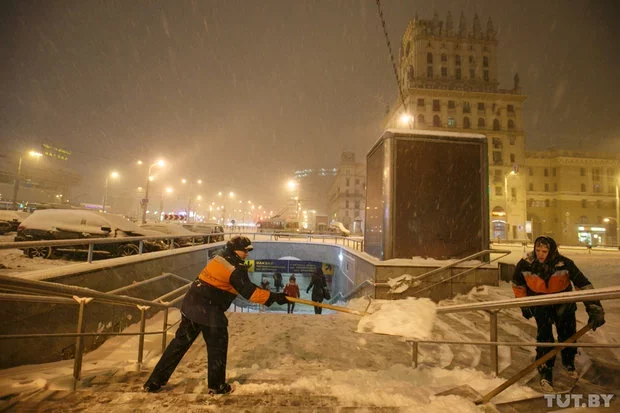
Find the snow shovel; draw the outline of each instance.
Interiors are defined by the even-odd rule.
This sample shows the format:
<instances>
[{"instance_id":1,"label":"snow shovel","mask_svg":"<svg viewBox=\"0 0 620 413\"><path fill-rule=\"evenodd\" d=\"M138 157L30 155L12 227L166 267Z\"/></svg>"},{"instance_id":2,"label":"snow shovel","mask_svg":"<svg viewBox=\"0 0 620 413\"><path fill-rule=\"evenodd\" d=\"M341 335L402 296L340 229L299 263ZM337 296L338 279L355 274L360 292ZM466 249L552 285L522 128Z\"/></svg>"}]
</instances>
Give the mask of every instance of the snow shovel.
<instances>
[{"instance_id":1,"label":"snow shovel","mask_svg":"<svg viewBox=\"0 0 620 413\"><path fill-rule=\"evenodd\" d=\"M555 347L542 357L526 367L497 387L485 395L481 395L469 385L464 385L436 394L437 395L455 395L470 399L474 398L474 403L478 405L487 403L494 397L518 381L539 366L554 356L564 348L562 347ZM592 328L592 324L588 324L562 343L571 343L575 342Z\"/></svg>"},{"instance_id":2,"label":"snow shovel","mask_svg":"<svg viewBox=\"0 0 620 413\"><path fill-rule=\"evenodd\" d=\"M315 306L330 309L335 311L344 312L357 315L362 316L368 315L369 313L361 311L355 310L340 306L331 305L303 299L292 297L286 296L287 300L291 302L303 304L311 306Z\"/></svg>"}]
</instances>

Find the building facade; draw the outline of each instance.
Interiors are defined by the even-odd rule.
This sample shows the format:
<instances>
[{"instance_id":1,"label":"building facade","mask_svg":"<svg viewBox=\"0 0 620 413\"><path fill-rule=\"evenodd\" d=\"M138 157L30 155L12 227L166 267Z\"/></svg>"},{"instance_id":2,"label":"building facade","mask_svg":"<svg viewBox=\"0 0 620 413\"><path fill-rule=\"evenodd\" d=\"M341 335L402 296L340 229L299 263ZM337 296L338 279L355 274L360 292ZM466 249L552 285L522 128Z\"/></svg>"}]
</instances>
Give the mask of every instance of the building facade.
<instances>
[{"instance_id":1,"label":"building facade","mask_svg":"<svg viewBox=\"0 0 620 413\"><path fill-rule=\"evenodd\" d=\"M532 238L542 235L551 236L561 244L570 245L619 245L617 237L618 209L618 187L620 179L620 154L605 154L585 152L578 152L552 149L546 151L526 152L526 168L522 170L527 190L527 216Z\"/></svg>"},{"instance_id":2,"label":"building facade","mask_svg":"<svg viewBox=\"0 0 620 413\"><path fill-rule=\"evenodd\" d=\"M477 15L470 27L462 13L456 26L449 12L444 22L436 15L430 20L415 18L409 22L401 41L399 57L399 79L402 97L398 105L387 115L386 128L410 128L422 130L438 130L479 133L486 135L488 139L490 197L490 234L492 239L511 240L523 240L527 238L526 227L526 198L525 187L519 166L525 163L525 137L522 120L522 107L526 97L521 92L518 75L514 75L514 83L512 89L499 89L497 69L497 41L495 29L489 17L484 31Z\"/></svg>"},{"instance_id":3,"label":"building facade","mask_svg":"<svg viewBox=\"0 0 620 413\"><path fill-rule=\"evenodd\" d=\"M337 169L337 173L328 194L328 203L329 219L330 223L335 221L340 222L349 230L354 234L362 234L364 226L366 183L366 163L356 162L354 153L350 152L345 152L341 154L341 159Z\"/></svg>"}]
</instances>

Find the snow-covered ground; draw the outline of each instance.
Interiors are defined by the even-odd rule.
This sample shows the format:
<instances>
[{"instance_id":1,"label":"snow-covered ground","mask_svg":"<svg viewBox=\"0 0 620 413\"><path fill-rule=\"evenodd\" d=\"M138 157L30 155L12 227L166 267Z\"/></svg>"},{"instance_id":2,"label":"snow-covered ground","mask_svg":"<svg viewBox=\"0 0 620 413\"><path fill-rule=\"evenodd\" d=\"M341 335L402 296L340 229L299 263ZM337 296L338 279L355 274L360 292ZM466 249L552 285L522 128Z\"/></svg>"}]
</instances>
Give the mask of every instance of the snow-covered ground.
<instances>
[{"instance_id":1,"label":"snow-covered ground","mask_svg":"<svg viewBox=\"0 0 620 413\"><path fill-rule=\"evenodd\" d=\"M376 300L370 310L376 317L360 317L326 310L322 316L311 315L312 308L297 303L296 314L290 315L283 312L230 313L230 338L227 378L235 389L234 397L252 396L296 391L333 396L344 406L400 407L400 411L433 413L481 411L469 399L453 396L434 396L438 392L467 383L483 395L504 381L481 366L481 349L475 346L461 346L457 352L447 345L421 345L420 368L414 369L410 366L409 347L402 336L413 336L403 324L403 314L424 318L411 321L419 331L432 328L431 337L445 340L474 335L480 339L488 337L488 324L475 321L476 316L484 321L482 314L457 320L452 316L438 318L432 325L427 322L435 317L435 305L427 300L409 300L384 302ZM83 377L107 370L140 371L138 384L128 385L129 398L139 398L141 411L159 411L164 396L135 393L160 356L161 336L146 336L144 365L140 368L136 367L138 338L124 336L110 339L102 347L84 356ZM66 389L70 387L73 361L68 360L49 364L17 367L0 371L0 397L21 390L41 388ZM597 288L620 285L620 253L616 251L566 250L560 251L572 259ZM620 343L620 302L604 301L607 325L587 335L587 341ZM500 325L500 340L509 341L522 340L533 341L534 322L521 320L519 309L505 310L508 321ZM187 377L204 378L204 344L199 337L190 351L196 352L193 358L188 354L175 373L167 387L172 387ZM512 296L510 283L503 283L498 287L477 288L465 295L441 302L440 306L471 301L504 299ZM93 393L78 406L85 411L99 411L103 403L117 411L131 411L133 407L123 407L119 400L110 400L110 396L103 402ZM516 385L501 393L493 402L513 400L537 394L531 387ZM514 250L503 262L514 263L523 255L523 247L500 246ZM500 347L500 366L505 367L512 362L509 349ZM162 322L161 314L149 320L147 330L159 329ZM580 304L577 316L579 328L588 319ZM364 300L355 300L347 304L353 308L365 307ZM608 353L620 363L620 350L614 349ZM179 318L179 312L175 310L170 314L169 323ZM43 265L58 265L58 262L45 260ZM586 350L579 358L587 359L590 350ZM126 331L138 331L135 324ZM195 392L206 390L204 383ZM175 405L171 412L184 407ZM533 349L527 349L533 358Z\"/></svg>"}]
</instances>

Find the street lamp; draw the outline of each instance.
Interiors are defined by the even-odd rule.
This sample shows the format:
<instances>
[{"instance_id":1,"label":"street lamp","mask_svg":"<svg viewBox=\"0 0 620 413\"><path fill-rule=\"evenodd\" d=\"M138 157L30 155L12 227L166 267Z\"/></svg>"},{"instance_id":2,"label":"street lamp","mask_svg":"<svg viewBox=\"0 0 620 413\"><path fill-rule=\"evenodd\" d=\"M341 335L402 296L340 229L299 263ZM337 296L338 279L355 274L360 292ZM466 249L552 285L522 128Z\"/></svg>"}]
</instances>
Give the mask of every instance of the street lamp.
<instances>
[{"instance_id":1,"label":"street lamp","mask_svg":"<svg viewBox=\"0 0 620 413\"><path fill-rule=\"evenodd\" d=\"M224 198L222 191L219 191L217 195L218 195L218 197L222 199L222 204L221 208L222 214L223 225L226 226L226 206L227 202L225 202L223 198ZM232 191L231 190L228 194L228 198L230 199L234 199L235 195L236 194Z\"/></svg>"},{"instance_id":2,"label":"street lamp","mask_svg":"<svg viewBox=\"0 0 620 413\"><path fill-rule=\"evenodd\" d=\"M173 192L173 188L169 187L168 187L164 190L166 191L162 191L162 195L160 207L160 221L163 220L162 215L164 215L165 214L164 209L164 202L166 194L170 194Z\"/></svg>"},{"instance_id":3,"label":"street lamp","mask_svg":"<svg viewBox=\"0 0 620 413\"><path fill-rule=\"evenodd\" d=\"M14 184L13 199L13 209L18 210L18 195L21 176L22 159L22 155L20 154L18 162L18 166ZM32 157L37 159L44 155L40 153L33 150L28 152L28 157Z\"/></svg>"},{"instance_id":4,"label":"street lamp","mask_svg":"<svg viewBox=\"0 0 620 413\"><path fill-rule=\"evenodd\" d=\"M188 181L188 180L184 178L182 179L181 180L182 184L188 184L188 197L187 214L186 219L189 224L190 219L191 203L193 194L192 191L192 181ZM202 180L197 178L196 183L200 185L202 184Z\"/></svg>"},{"instance_id":5,"label":"street lamp","mask_svg":"<svg viewBox=\"0 0 620 413\"><path fill-rule=\"evenodd\" d=\"M513 176L517 174L518 173L513 170L512 169L509 173L505 174L504 179L504 190L505 198L506 220L506 231L508 228L508 219L509 215L508 200L508 177L512 175ZM505 234L505 239L509 239L508 238L507 230Z\"/></svg>"},{"instance_id":6,"label":"street lamp","mask_svg":"<svg viewBox=\"0 0 620 413\"><path fill-rule=\"evenodd\" d=\"M295 208L295 218L298 223L300 220L301 205L300 196L301 189L300 182L293 179L290 179L287 184L288 188L291 193L291 197L294 202Z\"/></svg>"},{"instance_id":7,"label":"street lamp","mask_svg":"<svg viewBox=\"0 0 620 413\"><path fill-rule=\"evenodd\" d=\"M143 211L142 212L142 223L145 224L146 222L146 214L148 206L149 200L149 192L150 182L152 179L151 172L153 167L157 166L162 167L166 164L163 160L158 160L158 161L149 166L146 183L145 190L145 198L142 199L141 203ZM138 164L141 165L143 161L138 161Z\"/></svg>"},{"instance_id":8,"label":"street lamp","mask_svg":"<svg viewBox=\"0 0 620 413\"><path fill-rule=\"evenodd\" d=\"M104 192L103 203L102 212L106 213L106 204L109 192L110 183L109 180L112 179L116 179L120 176L119 175L116 171L113 171L106 177L105 182Z\"/></svg>"},{"instance_id":9,"label":"street lamp","mask_svg":"<svg viewBox=\"0 0 620 413\"><path fill-rule=\"evenodd\" d=\"M407 112L403 112L400 116L400 124L407 126L411 129L413 129L414 121L414 119L412 115Z\"/></svg>"}]
</instances>

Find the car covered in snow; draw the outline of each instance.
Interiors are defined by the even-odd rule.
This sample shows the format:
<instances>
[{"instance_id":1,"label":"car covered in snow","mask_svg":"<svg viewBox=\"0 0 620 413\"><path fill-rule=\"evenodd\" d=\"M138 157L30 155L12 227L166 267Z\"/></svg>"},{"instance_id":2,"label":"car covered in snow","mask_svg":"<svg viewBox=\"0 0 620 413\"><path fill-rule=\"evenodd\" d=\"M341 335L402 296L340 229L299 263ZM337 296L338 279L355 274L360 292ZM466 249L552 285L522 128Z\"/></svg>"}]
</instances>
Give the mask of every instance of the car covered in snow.
<instances>
[{"instance_id":1,"label":"car covered in snow","mask_svg":"<svg viewBox=\"0 0 620 413\"><path fill-rule=\"evenodd\" d=\"M170 223L148 223L140 225L141 228L157 231L167 235L174 236L174 247L176 248L194 245L203 243L203 237L189 230L178 224ZM181 238L175 238L177 237L183 237Z\"/></svg>"},{"instance_id":2,"label":"car covered in snow","mask_svg":"<svg viewBox=\"0 0 620 413\"><path fill-rule=\"evenodd\" d=\"M330 225L329 225L326 232L329 234L346 237L350 235L352 233L340 222L335 221Z\"/></svg>"},{"instance_id":3,"label":"car covered in snow","mask_svg":"<svg viewBox=\"0 0 620 413\"><path fill-rule=\"evenodd\" d=\"M216 223L200 222L194 223L187 223L183 224L183 227L195 233L202 234L216 234L214 235L210 235L204 236L203 241L205 243L218 242L224 240L224 229L222 225Z\"/></svg>"},{"instance_id":4,"label":"car covered in snow","mask_svg":"<svg viewBox=\"0 0 620 413\"><path fill-rule=\"evenodd\" d=\"M0 234L13 231L17 231L17 229L20 223L29 216L32 214L24 211L4 210L0 210L0 221L8 222L9 226L9 230L7 232L5 224L0 226Z\"/></svg>"},{"instance_id":5,"label":"car covered in snow","mask_svg":"<svg viewBox=\"0 0 620 413\"><path fill-rule=\"evenodd\" d=\"M118 238L118 243L100 244L94 245L94 253L100 256L110 256L117 257L139 254L139 241L122 242L122 238L144 236L163 236L164 234L160 232L140 227L121 216L86 210L64 209L47 209L36 211L19 225L15 238L15 242L24 241L53 240L107 238ZM54 254L88 252L88 244L80 245L28 248L22 249L30 257L36 257L51 258ZM157 240L158 241L144 241L144 252L161 250L166 248L165 242Z\"/></svg>"},{"instance_id":6,"label":"car covered in snow","mask_svg":"<svg viewBox=\"0 0 620 413\"><path fill-rule=\"evenodd\" d=\"M0 220L0 235L2 235L4 234L12 231L12 225L10 222L2 220Z\"/></svg>"}]
</instances>

